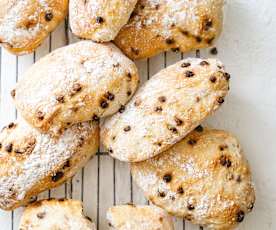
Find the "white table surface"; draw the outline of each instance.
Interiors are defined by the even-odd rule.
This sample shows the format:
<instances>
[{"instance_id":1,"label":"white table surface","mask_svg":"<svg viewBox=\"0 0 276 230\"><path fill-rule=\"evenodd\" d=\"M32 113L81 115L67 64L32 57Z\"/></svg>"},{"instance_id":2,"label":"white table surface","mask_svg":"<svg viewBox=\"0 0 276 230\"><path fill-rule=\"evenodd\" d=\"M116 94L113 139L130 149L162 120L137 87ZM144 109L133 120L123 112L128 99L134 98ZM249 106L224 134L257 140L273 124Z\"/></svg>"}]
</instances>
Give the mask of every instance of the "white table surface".
<instances>
[{"instance_id":1,"label":"white table surface","mask_svg":"<svg viewBox=\"0 0 276 230\"><path fill-rule=\"evenodd\" d=\"M219 53L217 57L223 61L231 75L231 89L224 105L216 114L205 122L213 127L229 130L238 136L251 166L256 187L257 199L254 211L246 217L244 222L238 229L255 230L261 230L276 229L276 15L276 0L228 0L225 9L225 24L223 33L216 45ZM85 213L96 222L100 230L108 229L105 219L106 209L114 204L125 203L131 201L141 204L146 203L141 192L131 180L128 165L112 159L105 155L95 156L69 183L41 194L38 198L58 197L65 197L83 200ZM67 41L72 42L77 40L70 35L66 38L66 26L64 22L43 44L34 54L20 57L13 56L1 48L1 99L0 104L1 114L0 125L4 125L16 118L17 114L9 93L15 83L32 63L52 50L65 45ZM141 77L143 82L162 68L188 56L195 56L195 52L183 55L169 52L147 60L137 62ZM22 211L22 207L12 212L0 211L0 230L18 229L18 224ZM200 227L176 219L176 230L196 230ZM199 52L202 57L211 56L208 49Z\"/></svg>"}]
</instances>

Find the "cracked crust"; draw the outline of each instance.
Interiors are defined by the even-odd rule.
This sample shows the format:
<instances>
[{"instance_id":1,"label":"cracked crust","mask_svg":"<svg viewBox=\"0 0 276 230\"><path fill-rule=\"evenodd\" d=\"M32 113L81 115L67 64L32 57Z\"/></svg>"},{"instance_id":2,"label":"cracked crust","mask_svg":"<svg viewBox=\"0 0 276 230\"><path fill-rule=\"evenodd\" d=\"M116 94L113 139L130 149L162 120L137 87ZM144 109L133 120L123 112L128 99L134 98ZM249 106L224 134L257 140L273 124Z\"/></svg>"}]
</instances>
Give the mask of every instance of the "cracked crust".
<instances>
[{"instance_id":1,"label":"cracked crust","mask_svg":"<svg viewBox=\"0 0 276 230\"><path fill-rule=\"evenodd\" d=\"M105 44L100 44L89 41L83 41L61 48L47 55L34 64L24 75L22 79L18 82L15 89L12 93L17 108L23 117L33 126L44 132L52 132L54 135L64 128L76 123L90 120L94 120L98 121L100 117L108 116L116 112L123 106L124 106L134 93L139 83L139 79L136 67L134 63L122 54L120 50L111 43Z\"/></svg>"},{"instance_id":2,"label":"cracked crust","mask_svg":"<svg viewBox=\"0 0 276 230\"><path fill-rule=\"evenodd\" d=\"M82 38L89 39L99 42L107 42L113 40L118 33L122 26L126 24L138 0L127 0L129 1L121 0L70 0L69 4L70 18L70 25L73 33L77 36Z\"/></svg>"},{"instance_id":3,"label":"cracked crust","mask_svg":"<svg viewBox=\"0 0 276 230\"><path fill-rule=\"evenodd\" d=\"M63 183L74 175L97 151L99 144L99 129L98 124L94 124L90 122L79 123L67 129L57 138L51 138L49 134L43 134L38 131L22 120L12 123L3 128L0 135L0 208L7 210L11 210L23 205L27 204L31 197L36 195L48 189L54 188Z\"/></svg>"},{"instance_id":4,"label":"cracked crust","mask_svg":"<svg viewBox=\"0 0 276 230\"><path fill-rule=\"evenodd\" d=\"M2 0L0 4L0 41L3 47L12 53L17 55L21 55L33 52L43 41L48 36L50 32L54 30L65 17L67 15L68 7L68 0Z\"/></svg>"},{"instance_id":5,"label":"cracked crust","mask_svg":"<svg viewBox=\"0 0 276 230\"><path fill-rule=\"evenodd\" d=\"M111 156L123 161L135 162L144 160L152 157L160 153L169 148L184 137L210 115L216 111L224 101L224 98L228 92L230 75L226 73L221 62L214 59L204 59L190 58L181 61L162 70L154 76L141 87L132 99L127 105L124 112L116 114L105 121L101 128L101 140Z\"/></svg>"},{"instance_id":6,"label":"cracked crust","mask_svg":"<svg viewBox=\"0 0 276 230\"><path fill-rule=\"evenodd\" d=\"M128 56L132 59L139 59L151 57L161 52L169 50L185 52L210 46L213 42L221 33L223 17L223 0L163 0L159 1L151 0L140 0L137 4L130 20L121 30L115 40L115 44Z\"/></svg>"},{"instance_id":7,"label":"cracked crust","mask_svg":"<svg viewBox=\"0 0 276 230\"><path fill-rule=\"evenodd\" d=\"M253 209L255 198L254 187L251 180L251 174L249 166L243 155L239 142L234 136L225 131L204 128L200 126L181 141L168 150L153 158L140 163L132 163L131 168L131 172L134 180L144 192L146 197L154 204L166 210L169 214L184 218L196 224L200 224L208 229L233 229L238 223L243 221L245 215Z\"/></svg>"},{"instance_id":8,"label":"cracked crust","mask_svg":"<svg viewBox=\"0 0 276 230\"><path fill-rule=\"evenodd\" d=\"M59 229L66 230L96 230L95 224L90 220L90 218L85 216L83 212L83 208L81 202L76 200L59 199L61 200L53 199L49 200L41 200L34 203L30 205L24 210L20 223L19 230L55 230Z\"/></svg>"},{"instance_id":9,"label":"cracked crust","mask_svg":"<svg viewBox=\"0 0 276 230\"><path fill-rule=\"evenodd\" d=\"M142 230L140 229L147 230L174 230L172 219L165 211L155 206L145 206L139 205L129 204L127 205L122 205L111 207L107 212L107 219L109 223L110 229L117 230Z\"/></svg>"}]
</instances>

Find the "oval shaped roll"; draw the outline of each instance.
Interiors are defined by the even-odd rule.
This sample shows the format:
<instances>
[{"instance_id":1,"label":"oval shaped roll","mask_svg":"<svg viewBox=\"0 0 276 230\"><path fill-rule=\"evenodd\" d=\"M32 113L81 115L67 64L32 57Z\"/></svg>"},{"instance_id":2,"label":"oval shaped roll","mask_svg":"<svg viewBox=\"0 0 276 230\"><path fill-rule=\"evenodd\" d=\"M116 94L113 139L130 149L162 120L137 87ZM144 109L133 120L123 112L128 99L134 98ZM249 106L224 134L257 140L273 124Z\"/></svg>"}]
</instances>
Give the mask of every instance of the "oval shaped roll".
<instances>
[{"instance_id":1,"label":"oval shaped roll","mask_svg":"<svg viewBox=\"0 0 276 230\"><path fill-rule=\"evenodd\" d=\"M100 44L89 41L82 41L77 43L58 49L36 62L24 75L22 79L17 83L16 88L12 92L16 106L20 113L29 123L45 132L49 131L58 132L59 130L72 124L89 120L97 120L102 117L115 113L129 100L137 88L139 80L135 64L122 54L119 49L112 44Z\"/></svg>"},{"instance_id":2,"label":"oval shaped roll","mask_svg":"<svg viewBox=\"0 0 276 230\"><path fill-rule=\"evenodd\" d=\"M89 0L85 1L81 0L70 0L69 4L70 18L70 25L73 33L77 36L82 38L89 39L99 42L107 42L113 40L118 33L122 26L126 24L136 4L137 0L110 0L106 1L98 0Z\"/></svg>"},{"instance_id":3,"label":"oval shaped roll","mask_svg":"<svg viewBox=\"0 0 276 230\"><path fill-rule=\"evenodd\" d=\"M115 39L115 44L128 56L133 59L147 58L155 55L161 52L169 50L185 52L210 46L221 33L223 19L223 0L206 0L202 1L194 0L161 0L157 1L145 0L140 0L137 4L130 20L121 30Z\"/></svg>"},{"instance_id":4,"label":"oval shaped roll","mask_svg":"<svg viewBox=\"0 0 276 230\"><path fill-rule=\"evenodd\" d=\"M3 0L0 4L1 9L0 14L0 41L4 47L16 55L20 55L32 52L38 47L49 34L50 32L54 30L65 17L67 15L68 5L68 0L45 0L41 1L37 0Z\"/></svg>"},{"instance_id":5,"label":"oval shaped roll","mask_svg":"<svg viewBox=\"0 0 276 230\"><path fill-rule=\"evenodd\" d=\"M95 224L91 222L89 217L84 216L83 209L82 205L80 201L75 200L59 199L61 200L53 199L48 200L41 200L34 203L30 205L25 209L21 218L19 229L22 230L56 230L60 229L67 230L96 230Z\"/></svg>"},{"instance_id":6,"label":"oval shaped roll","mask_svg":"<svg viewBox=\"0 0 276 230\"><path fill-rule=\"evenodd\" d=\"M130 204L126 205L120 205L109 208L107 212L107 219L109 223L110 229L119 230L125 230L129 229L136 230L142 230L140 229L147 230L173 230L174 228L173 224L172 219L165 211L155 206L145 206L139 205Z\"/></svg>"},{"instance_id":7,"label":"oval shaped roll","mask_svg":"<svg viewBox=\"0 0 276 230\"><path fill-rule=\"evenodd\" d=\"M38 131L22 120L22 121L11 123L2 130L0 136L0 208L7 210L11 210L19 206L25 205L31 197L36 195L41 192L59 185L63 183L74 175L97 151L99 144L99 130L98 125L91 122L86 122L77 124L65 130L60 137L54 139L48 134L43 134Z\"/></svg>"},{"instance_id":8,"label":"oval shaped roll","mask_svg":"<svg viewBox=\"0 0 276 230\"><path fill-rule=\"evenodd\" d=\"M224 71L222 64L218 61L214 59L205 59L191 58L181 61L162 70L154 76L141 87L131 101L126 107L124 112L116 114L112 117L108 118L101 129L101 137L104 145L108 150L110 155L122 161L126 161L135 162L144 160L154 156L164 151L183 138L207 117L220 107L228 91L230 75Z\"/></svg>"},{"instance_id":9,"label":"oval shaped roll","mask_svg":"<svg viewBox=\"0 0 276 230\"><path fill-rule=\"evenodd\" d=\"M186 219L209 229L231 229L239 223L243 221L245 215L253 209L255 198L254 188L251 179L251 173L247 162L244 157L238 140L226 131L204 129L200 126L181 141L168 150L153 158L142 162L132 164L131 169L133 178L140 188L142 188L147 198L156 205L164 209L169 213Z\"/></svg>"}]
</instances>

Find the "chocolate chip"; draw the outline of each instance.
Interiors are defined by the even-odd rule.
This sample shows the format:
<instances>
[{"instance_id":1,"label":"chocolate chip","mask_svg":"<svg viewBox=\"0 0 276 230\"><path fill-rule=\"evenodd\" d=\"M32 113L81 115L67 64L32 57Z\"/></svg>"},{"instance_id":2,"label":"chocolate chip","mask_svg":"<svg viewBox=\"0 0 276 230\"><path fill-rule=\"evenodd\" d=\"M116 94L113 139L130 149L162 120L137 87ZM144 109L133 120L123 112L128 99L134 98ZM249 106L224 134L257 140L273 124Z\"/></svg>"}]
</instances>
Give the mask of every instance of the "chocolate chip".
<instances>
[{"instance_id":1,"label":"chocolate chip","mask_svg":"<svg viewBox=\"0 0 276 230\"><path fill-rule=\"evenodd\" d=\"M54 174L56 175L53 175L51 179L52 179L53 182L56 182L61 179L64 175L64 173L60 171L59 171Z\"/></svg>"},{"instance_id":2,"label":"chocolate chip","mask_svg":"<svg viewBox=\"0 0 276 230\"><path fill-rule=\"evenodd\" d=\"M177 189L177 193L182 194L184 193L184 189L182 187L178 187Z\"/></svg>"},{"instance_id":3,"label":"chocolate chip","mask_svg":"<svg viewBox=\"0 0 276 230\"><path fill-rule=\"evenodd\" d=\"M160 6L159 4L156 4L155 7L156 10L158 10Z\"/></svg>"},{"instance_id":4,"label":"chocolate chip","mask_svg":"<svg viewBox=\"0 0 276 230\"><path fill-rule=\"evenodd\" d=\"M213 47L210 51L211 54L213 55L217 55L218 53L218 51L216 47Z\"/></svg>"},{"instance_id":5,"label":"chocolate chip","mask_svg":"<svg viewBox=\"0 0 276 230\"><path fill-rule=\"evenodd\" d=\"M42 219L45 217L46 213L44 212L39 212L41 213L37 213L37 218Z\"/></svg>"},{"instance_id":6,"label":"chocolate chip","mask_svg":"<svg viewBox=\"0 0 276 230\"><path fill-rule=\"evenodd\" d=\"M119 109L119 113L123 113L125 111L125 107L126 106L122 105L121 106Z\"/></svg>"},{"instance_id":7,"label":"chocolate chip","mask_svg":"<svg viewBox=\"0 0 276 230\"><path fill-rule=\"evenodd\" d=\"M159 102L163 103L166 102L166 97L165 96L161 96L159 97L158 98Z\"/></svg>"},{"instance_id":8,"label":"chocolate chip","mask_svg":"<svg viewBox=\"0 0 276 230\"><path fill-rule=\"evenodd\" d=\"M179 133L178 132L178 131L175 127L169 126L168 125L168 129L174 133L175 134Z\"/></svg>"},{"instance_id":9,"label":"chocolate chip","mask_svg":"<svg viewBox=\"0 0 276 230\"><path fill-rule=\"evenodd\" d=\"M43 120L44 118L44 113L42 111L38 111L37 113L37 117L39 120Z\"/></svg>"},{"instance_id":10,"label":"chocolate chip","mask_svg":"<svg viewBox=\"0 0 276 230\"><path fill-rule=\"evenodd\" d=\"M194 205L190 204L187 205L188 210L194 210L195 209Z\"/></svg>"},{"instance_id":11,"label":"chocolate chip","mask_svg":"<svg viewBox=\"0 0 276 230\"><path fill-rule=\"evenodd\" d=\"M224 98L223 97L219 97L217 100L218 103L220 104L224 103Z\"/></svg>"},{"instance_id":12,"label":"chocolate chip","mask_svg":"<svg viewBox=\"0 0 276 230\"><path fill-rule=\"evenodd\" d=\"M228 146L224 144L225 145L220 145L219 148L220 151L222 151L227 148L228 148Z\"/></svg>"},{"instance_id":13,"label":"chocolate chip","mask_svg":"<svg viewBox=\"0 0 276 230\"><path fill-rule=\"evenodd\" d=\"M131 127L130 126L126 126L124 129L125 132L127 132L131 130Z\"/></svg>"},{"instance_id":14,"label":"chocolate chip","mask_svg":"<svg viewBox=\"0 0 276 230\"><path fill-rule=\"evenodd\" d=\"M0 150L2 147L2 143L0 143Z\"/></svg>"},{"instance_id":15,"label":"chocolate chip","mask_svg":"<svg viewBox=\"0 0 276 230\"><path fill-rule=\"evenodd\" d=\"M167 183L169 183L172 179L172 178L171 174L166 174L163 176L163 180Z\"/></svg>"},{"instance_id":16,"label":"chocolate chip","mask_svg":"<svg viewBox=\"0 0 276 230\"><path fill-rule=\"evenodd\" d=\"M203 40L202 39L200 36L195 36L196 41L199 43Z\"/></svg>"},{"instance_id":17,"label":"chocolate chip","mask_svg":"<svg viewBox=\"0 0 276 230\"><path fill-rule=\"evenodd\" d=\"M227 156L223 155L219 158L221 159L219 160L221 165L227 167L227 168L231 167L231 163L232 164L230 160Z\"/></svg>"},{"instance_id":18,"label":"chocolate chip","mask_svg":"<svg viewBox=\"0 0 276 230\"><path fill-rule=\"evenodd\" d=\"M242 180L241 177L242 176L238 175L236 180L239 184Z\"/></svg>"},{"instance_id":19,"label":"chocolate chip","mask_svg":"<svg viewBox=\"0 0 276 230\"><path fill-rule=\"evenodd\" d=\"M203 128L201 125L198 126L194 129L198 132L203 132L204 129Z\"/></svg>"},{"instance_id":20,"label":"chocolate chip","mask_svg":"<svg viewBox=\"0 0 276 230\"><path fill-rule=\"evenodd\" d=\"M209 62L205 61L201 61L200 64L201 66L205 66L209 65Z\"/></svg>"},{"instance_id":21,"label":"chocolate chip","mask_svg":"<svg viewBox=\"0 0 276 230\"><path fill-rule=\"evenodd\" d=\"M158 195L163 198L164 197L166 196L165 192L160 192L159 190Z\"/></svg>"},{"instance_id":22,"label":"chocolate chip","mask_svg":"<svg viewBox=\"0 0 276 230\"><path fill-rule=\"evenodd\" d=\"M133 93L130 91L131 90L127 91L127 96L129 96Z\"/></svg>"},{"instance_id":23,"label":"chocolate chip","mask_svg":"<svg viewBox=\"0 0 276 230\"><path fill-rule=\"evenodd\" d=\"M108 105L107 101L103 100L100 102L100 106L104 109L108 107Z\"/></svg>"},{"instance_id":24,"label":"chocolate chip","mask_svg":"<svg viewBox=\"0 0 276 230\"><path fill-rule=\"evenodd\" d=\"M240 223L241 222L244 220L245 214L241 209L236 215L236 221Z\"/></svg>"},{"instance_id":25,"label":"chocolate chip","mask_svg":"<svg viewBox=\"0 0 276 230\"><path fill-rule=\"evenodd\" d=\"M190 33L189 32L185 30L181 30L181 33L186 36L190 36Z\"/></svg>"},{"instance_id":26,"label":"chocolate chip","mask_svg":"<svg viewBox=\"0 0 276 230\"><path fill-rule=\"evenodd\" d=\"M179 126L183 124L183 121L180 119L176 117L174 117L174 119L176 123L177 126Z\"/></svg>"},{"instance_id":27,"label":"chocolate chip","mask_svg":"<svg viewBox=\"0 0 276 230\"><path fill-rule=\"evenodd\" d=\"M225 79L228 81L229 81L231 77L229 73L225 72L224 75Z\"/></svg>"},{"instance_id":28,"label":"chocolate chip","mask_svg":"<svg viewBox=\"0 0 276 230\"><path fill-rule=\"evenodd\" d=\"M189 145L194 145L198 142L197 141L193 139L189 139L188 142Z\"/></svg>"},{"instance_id":29,"label":"chocolate chip","mask_svg":"<svg viewBox=\"0 0 276 230\"><path fill-rule=\"evenodd\" d=\"M13 98L14 98L16 94L16 90L14 88L10 93Z\"/></svg>"},{"instance_id":30,"label":"chocolate chip","mask_svg":"<svg viewBox=\"0 0 276 230\"><path fill-rule=\"evenodd\" d=\"M181 64L181 67L184 68L191 66L191 64L189 63L185 63L185 62Z\"/></svg>"},{"instance_id":31,"label":"chocolate chip","mask_svg":"<svg viewBox=\"0 0 276 230\"><path fill-rule=\"evenodd\" d=\"M8 123L8 128L10 129L16 126L15 125L12 121L9 125Z\"/></svg>"},{"instance_id":32,"label":"chocolate chip","mask_svg":"<svg viewBox=\"0 0 276 230\"><path fill-rule=\"evenodd\" d=\"M82 88L81 84L79 83L74 83L73 86L73 90L75 93L80 91Z\"/></svg>"},{"instance_id":33,"label":"chocolate chip","mask_svg":"<svg viewBox=\"0 0 276 230\"><path fill-rule=\"evenodd\" d=\"M56 97L56 100L60 103L64 103L64 96L60 95Z\"/></svg>"},{"instance_id":34,"label":"chocolate chip","mask_svg":"<svg viewBox=\"0 0 276 230\"><path fill-rule=\"evenodd\" d=\"M206 19L204 22L203 30L204 29L206 31L208 31L213 25L213 23L211 19Z\"/></svg>"},{"instance_id":35,"label":"chocolate chip","mask_svg":"<svg viewBox=\"0 0 276 230\"><path fill-rule=\"evenodd\" d=\"M132 47L131 48L131 52L132 52L136 55L140 54L139 53L139 49Z\"/></svg>"},{"instance_id":36,"label":"chocolate chip","mask_svg":"<svg viewBox=\"0 0 276 230\"><path fill-rule=\"evenodd\" d=\"M92 121L98 122L100 119L95 113L92 117Z\"/></svg>"},{"instance_id":37,"label":"chocolate chip","mask_svg":"<svg viewBox=\"0 0 276 230\"><path fill-rule=\"evenodd\" d=\"M211 76L210 79L211 82L214 83L215 83L217 79L216 76Z\"/></svg>"},{"instance_id":38,"label":"chocolate chip","mask_svg":"<svg viewBox=\"0 0 276 230\"><path fill-rule=\"evenodd\" d=\"M194 76L195 74L191 71L186 71L185 74L185 76L189 78Z\"/></svg>"},{"instance_id":39,"label":"chocolate chip","mask_svg":"<svg viewBox=\"0 0 276 230\"><path fill-rule=\"evenodd\" d=\"M170 45L171 44L175 43L175 40L172 38L168 38L164 41L166 41L166 43Z\"/></svg>"},{"instance_id":40,"label":"chocolate chip","mask_svg":"<svg viewBox=\"0 0 276 230\"><path fill-rule=\"evenodd\" d=\"M100 24L104 22L104 21L103 17L99 16L97 16L96 19L96 23L99 23Z\"/></svg>"},{"instance_id":41,"label":"chocolate chip","mask_svg":"<svg viewBox=\"0 0 276 230\"><path fill-rule=\"evenodd\" d=\"M213 42L215 38L216 37L213 37L209 38L205 40L207 44L211 45Z\"/></svg>"},{"instance_id":42,"label":"chocolate chip","mask_svg":"<svg viewBox=\"0 0 276 230\"><path fill-rule=\"evenodd\" d=\"M130 81L132 77L131 73L130 72L129 74L128 72L127 77Z\"/></svg>"},{"instance_id":43,"label":"chocolate chip","mask_svg":"<svg viewBox=\"0 0 276 230\"><path fill-rule=\"evenodd\" d=\"M9 152L10 154L12 152L13 148L13 144L11 143L5 146L5 151Z\"/></svg>"},{"instance_id":44,"label":"chocolate chip","mask_svg":"<svg viewBox=\"0 0 276 230\"><path fill-rule=\"evenodd\" d=\"M108 100L113 101L115 97L114 94L113 94L109 92L108 91L105 95L105 96Z\"/></svg>"},{"instance_id":45,"label":"chocolate chip","mask_svg":"<svg viewBox=\"0 0 276 230\"><path fill-rule=\"evenodd\" d=\"M14 152L17 154L23 154L24 152L24 150L16 149L14 149Z\"/></svg>"},{"instance_id":46,"label":"chocolate chip","mask_svg":"<svg viewBox=\"0 0 276 230\"><path fill-rule=\"evenodd\" d=\"M162 111L162 107L161 106L157 106L154 111L157 112L161 112Z\"/></svg>"},{"instance_id":47,"label":"chocolate chip","mask_svg":"<svg viewBox=\"0 0 276 230\"><path fill-rule=\"evenodd\" d=\"M45 14L45 20L47 21L51 21L53 18L53 13L49 11L48 10Z\"/></svg>"},{"instance_id":48,"label":"chocolate chip","mask_svg":"<svg viewBox=\"0 0 276 230\"><path fill-rule=\"evenodd\" d=\"M69 167L70 167L70 160L67 160L63 166L63 169L65 169Z\"/></svg>"}]
</instances>

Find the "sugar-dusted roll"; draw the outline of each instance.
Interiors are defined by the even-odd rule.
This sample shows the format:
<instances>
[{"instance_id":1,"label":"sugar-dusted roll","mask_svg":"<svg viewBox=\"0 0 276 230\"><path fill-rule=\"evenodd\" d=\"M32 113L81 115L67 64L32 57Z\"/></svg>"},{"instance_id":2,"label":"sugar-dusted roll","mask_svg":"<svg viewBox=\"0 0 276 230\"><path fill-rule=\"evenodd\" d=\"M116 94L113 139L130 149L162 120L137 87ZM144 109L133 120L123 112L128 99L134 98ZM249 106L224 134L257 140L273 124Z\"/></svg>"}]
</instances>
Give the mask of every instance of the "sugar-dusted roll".
<instances>
[{"instance_id":1,"label":"sugar-dusted roll","mask_svg":"<svg viewBox=\"0 0 276 230\"><path fill-rule=\"evenodd\" d=\"M98 124L90 122L79 123L67 129L57 138L51 138L49 134L43 134L33 128L27 123L22 120L17 122L11 123L4 128L0 134L0 208L7 210L11 210L28 203L29 199L43 191L53 188L63 183L74 175L97 151L99 144L99 131Z\"/></svg>"},{"instance_id":2,"label":"sugar-dusted roll","mask_svg":"<svg viewBox=\"0 0 276 230\"><path fill-rule=\"evenodd\" d=\"M116 45L128 56L133 59L147 58L155 55L163 51L171 50L185 52L210 46L220 34L222 29L223 15L223 0L161 0L157 1L147 0L140 0L137 4L130 20L121 30L115 39Z\"/></svg>"},{"instance_id":3,"label":"sugar-dusted roll","mask_svg":"<svg viewBox=\"0 0 276 230\"><path fill-rule=\"evenodd\" d=\"M57 133L64 128L76 123L91 120L99 120L99 118L110 115L116 112L125 105L134 93L138 85L139 79L136 67L134 63L122 54L120 50L111 43L105 44L100 44L89 41L82 41L77 43L58 49L36 62L24 75L22 79L17 83L16 87L12 92L16 106L23 117L33 126L45 132L51 131Z\"/></svg>"},{"instance_id":4,"label":"sugar-dusted roll","mask_svg":"<svg viewBox=\"0 0 276 230\"><path fill-rule=\"evenodd\" d=\"M177 216L210 229L232 229L244 220L245 215L250 212L253 208L255 200L255 194L252 182L250 169L248 163L244 157L241 147L237 139L231 133L224 131L204 128L200 126L181 141L168 150L153 158L143 162L133 163L131 166L131 172L134 180L144 192L146 197L154 204L166 210L169 214Z\"/></svg>"},{"instance_id":5,"label":"sugar-dusted roll","mask_svg":"<svg viewBox=\"0 0 276 230\"><path fill-rule=\"evenodd\" d=\"M214 59L204 59L190 58L172 65L162 70L154 76L141 87L123 111L107 119L101 128L101 139L104 145L108 150L111 156L123 161L137 162L150 158L160 153L169 148L184 137L204 120L221 106L228 91L230 75L225 72L222 63Z\"/></svg>"},{"instance_id":6,"label":"sugar-dusted roll","mask_svg":"<svg viewBox=\"0 0 276 230\"><path fill-rule=\"evenodd\" d=\"M0 5L0 42L2 46L12 53L18 55L26 54L34 51L53 30L57 27L67 14L68 8L68 0L1 0Z\"/></svg>"}]
</instances>

